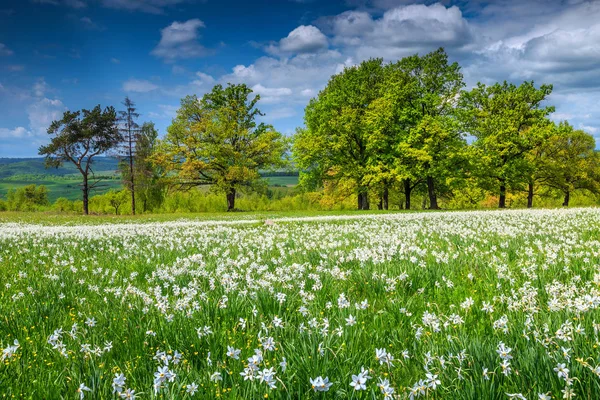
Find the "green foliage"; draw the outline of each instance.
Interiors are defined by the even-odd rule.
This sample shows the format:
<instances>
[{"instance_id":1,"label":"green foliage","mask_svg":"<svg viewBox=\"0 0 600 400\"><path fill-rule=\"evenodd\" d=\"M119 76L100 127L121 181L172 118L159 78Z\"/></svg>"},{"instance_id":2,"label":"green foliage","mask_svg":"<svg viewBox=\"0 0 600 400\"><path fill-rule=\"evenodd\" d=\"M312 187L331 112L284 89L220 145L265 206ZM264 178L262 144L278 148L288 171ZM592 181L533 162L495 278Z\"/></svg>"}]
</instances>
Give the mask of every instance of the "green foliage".
<instances>
[{"instance_id":1,"label":"green foliage","mask_svg":"<svg viewBox=\"0 0 600 400\"><path fill-rule=\"evenodd\" d=\"M7 194L7 199L5 209L11 211L34 211L42 209L49 206L48 193L46 186L42 185L38 186L33 184L16 189L10 189Z\"/></svg>"},{"instance_id":2,"label":"green foliage","mask_svg":"<svg viewBox=\"0 0 600 400\"><path fill-rule=\"evenodd\" d=\"M76 112L66 111L61 120L53 121L48 129L48 134L52 136L50 143L40 147L39 154L46 156L46 167L58 167L67 162L73 163L82 176L83 208L84 214L88 213L88 201L90 186L89 179L93 174L92 166L95 157L115 147L122 139L116 123L116 113L113 107L108 107L103 111L99 105L90 111L85 109Z\"/></svg>"},{"instance_id":3,"label":"green foliage","mask_svg":"<svg viewBox=\"0 0 600 400\"><path fill-rule=\"evenodd\" d=\"M256 106L260 98L258 95L251 98L252 90L245 85L230 85L224 88L220 85L215 86L211 92L199 99L195 96L189 96L183 99L179 110L165 138L159 144L154 156L155 163L160 166L171 179L171 183L183 188L205 185L210 185L212 190L228 195L228 209L233 211L236 192L240 190L254 190L260 182L259 170L283 166L283 159L287 146L286 140L272 126L256 122L256 118L262 114Z\"/></svg>"},{"instance_id":4,"label":"green foliage","mask_svg":"<svg viewBox=\"0 0 600 400\"><path fill-rule=\"evenodd\" d=\"M552 91L552 85L543 85L539 88L535 87L533 82L525 82L518 86L506 82L502 84L498 83L489 86L479 83L476 88L461 95L461 118L464 130L476 138L472 147L472 158L477 161L475 172L481 180L481 186L500 195L500 207L504 206L503 201L507 186L518 187L524 182L524 171L528 170L527 153L540 144L540 136L535 134L537 125L546 124L546 117L555 110L550 106L543 106L543 102Z\"/></svg>"}]
</instances>

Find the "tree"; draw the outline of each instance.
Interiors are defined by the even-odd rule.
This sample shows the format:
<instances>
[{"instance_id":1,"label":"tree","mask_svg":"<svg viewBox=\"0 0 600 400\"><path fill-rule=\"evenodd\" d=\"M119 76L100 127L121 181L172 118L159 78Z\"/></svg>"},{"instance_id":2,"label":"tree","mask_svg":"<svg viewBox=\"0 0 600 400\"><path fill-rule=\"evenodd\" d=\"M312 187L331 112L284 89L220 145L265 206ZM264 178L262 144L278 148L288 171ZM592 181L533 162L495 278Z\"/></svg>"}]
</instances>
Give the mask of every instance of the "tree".
<instances>
[{"instance_id":1,"label":"tree","mask_svg":"<svg viewBox=\"0 0 600 400\"><path fill-rule=\"evenodd\" d=\"M479 162L478 171L486 186L491 190L493 186L498 187L499 201L499 208L505 208L507 185L518 186L523 180L523 172L526 167L526 154L535 147L537 138L532 133L531 128L538 124L554 111L554 107L544 107L542 103L552 91L552 85L542 85L539 89L535 87L533 82L525 82L519 86L505 82L489 86L479 83L473 90L461 94L461 116L464 130L476 138L473 144L474 156Z\"/></svg>"},{"instance_id":2,"label":"tree","mask_svg":"<svg viewBox=\"0 0 600 400\"><path fill-rule=\"evenodd\" d=\"M125 110L118 113L118 120L121 125L121 133L123 138L122 149L126 159L127 165L127 173L123 173L124 181L131 194L131 205L132 213L134 216L136 211L135 196L135 179L136 175L134 171L135 150L139 136L140 128L136 121L140 114L136 112L135 102L134 104L127 96L122 104L125 106Z\"/></svg>"},{"instance_id":3,"label":"tree","mask_svg":"<svg viewBox=\"0 0 600 400\"><path fill-rule=\"evenodd\" d=\"M406 164L407 159L413 158L412 163L417 170L416 176L422 176L426 182L430 209L438 209L438 194L436 188L436 182L453 170L452 165L444 164L451 169L444 169L440 162L460 147L464 140L453 122L457 100L461 90L464 86L463 77L458 63L449 64L447 55L443 47L421 57L416 55L402 59L398 63L398 67L411 77L411 88L406 107L407 116L412 122L407 136L407 140L400 144L403 148L399 152L408 156L399 161Z\"/></svg>"},{"instance_id":4,"label":"tree","mask_svg":"<svg viewBox=\"0 0 600 400\"><path fill-rule=\"evenodd\" d=\"M155 151L157 145L158 133L153 123L144 123L140 129L138 139L136 142L134 170L136 186L139 200L141 201L143 212L147 212L151 207L157 207L162 203L163 195L163 184L161 179L163 172L159 165L152 162L152 157Z\"/></svg>"},{"instance_id":5,"label":"tree","mask_svg":"<svg viewBox=\"0 0 600 400\"><path fill-rule=\"evenodd\" d=\"M38 207L49 206L48 191L46 185L39 185L31 184L26 186L15 189L9 189L7 193L7 206L9 210L18 211L29 211L37 209Z\"/></svg>"},{"instance_id":6,"label":"tree","mask_svg":"<svg viewBox=\"0 0 600 400\"><path fill-rule=\"evenodd\" d=\"M295 137L294 148L295 159L302 173L316 175L318 180L331 179L336 181L345 180L352 180L356 186L358 209L369 209L369 190L368 183L369 165L373 159L374 150L368 147L370 128L367 116L367 111L374 101L379 98L384 80L384 69L382 59L371 59L362 63L358 66L347 68L341 73L332 77L325 89L320 92L317 98L312 98L305 111L305 119L306 129L299 131Z\"/></svg>"},{"instance_id":7,"label":"tree","mask_svg":"<svg viewBox=\"0 0 600 400\"><path fill-rule=\"evenodd\" d=\"M576 130L566 122L562 122L556 128L553 133L543 145L544 158L543 165L540 175L546 185L559 191L564 195L563 206L569 207L570 196L574 191L585 189L595 193L600 191L599 179L600 160L595 150L595 140L593 136L581 130Z\"/></svg>"},{"instance_id":8,"label":"tree","mask_svg":"<svg viewBox=\"0 0 600 400\"><path fill-rule=\"evenodd\" d=\"M545 183L547 177L545 170L547 162L551 156L548 152L547 142L557 129L554 123L547 119L544 119L537 124L531 127L528 133L530 135L533 146L531 150L525 154L525 163L523 167L523 172L526 177L527 183L527 208L532 208L536 187Z\"/></svg>"},{"instance_id":9,"label":"tree","mask_svg":"<svg viewBox=\"0 0 600 400\"><path fill-rule=\"evenodd\" d=\"M97 180L90 185L90 173L93 177L92 165L95 157L112 149L122 140L117 124L117 116L113 107L108 107L103 111L99 105L91 110L84 109L76 112L66 111L61 120L53 121L48 129L48 134L52 135L51 142L47 145L40 147L39 154L46 156L46 167L59 167L65 162L73 163L82 176L83 211L86 216L89 212L89 192L99 181Z\"/></svg>"},{"instance_id":10,"label":"tree","mask_svg":"<svg viewBox=\"0 0 600 400\"><path fill-rule=\"evenodd\" d=\"M126 190L116 191L112 189L105 194L109 204L115 211L115 215L119 215L119 209L127 200L127 194Z\"/></svg>"},{"instance_id":11,"label":"tree","mask_svg":"<svg viewBox=\"0 0 600 400\"><path fill-rule=\"evenodd\" d=\"M154 157L155 162L165 168L166 173L173 173L175 182L181 187L186 188L202 185L210 185L213 189L226 194L228 211L234 211L237 190L251 189L260 179L259 170L283 166L287 143L283 136L270 125L257 123L256 119L263 115L256 106L261 97L257 95L250 99L252 90L243 84L230 84L225 88L218 84L200 100L195 95L184 98L174 120Z\"/></svg>"}]
</instances>

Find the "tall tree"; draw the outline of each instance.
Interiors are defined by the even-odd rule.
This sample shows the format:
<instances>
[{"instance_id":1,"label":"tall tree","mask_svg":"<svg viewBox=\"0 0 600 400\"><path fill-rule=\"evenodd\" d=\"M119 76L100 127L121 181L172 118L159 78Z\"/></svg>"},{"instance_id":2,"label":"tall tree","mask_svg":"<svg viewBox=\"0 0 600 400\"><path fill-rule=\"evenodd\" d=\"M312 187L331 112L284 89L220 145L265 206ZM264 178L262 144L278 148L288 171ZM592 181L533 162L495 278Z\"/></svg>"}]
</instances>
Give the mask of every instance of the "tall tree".
<instances>
[{"instance_id":1,"label":"tall tree","mask_svg":"<svg viewBox=\"0 0 600 400\"><path fill-rule=\"evenodd\" d=\"M554 107L542 105L552 90L552 85L543 85L536 89L533 82L525 82L519 86L506 82L489 86L479 83L473 90L461 94L461 115L465 131L475 137L474 145L475 156L480 162L479 171L486 185L498 187L493 191L499 194L499 208L505 208L507 188L510 185L519 185L524 179L523 172L526 167L526 155L536 144L537 137L531 134L531 129L554 111Z\"/></svg>"},{"instance_id":2,"label":"tall tree","mask_svg":"<svg viewBox=\"0 0 600 400\"><path fill-rule=\"evenodd\" d=\"M531 137L531 141L533 145L531 150L525 154L525 163L522 169L527 181L527 208L532 208L535 194L536 188L545 183L548 178L546 171L547 163L553 155L549 153L548 142L557 129L556 125L548 119L544 119L537 124L532 126L528 133Z\"/></svg>"},{"instance_id":3,"label":"tall tree","mask_svg":"<svg viewBox=\"0 0 600 400\"><path fill-rule=\"evenodd\" d=\"M135 177L137 198L141 204L142 212L146 212L152 208L159 206L162 202L163 198L164 186L162 181L163 171L160 166L152 162L152 157L156 149L158 136L158 132L152 122L146 122L141 127L139 131L138 140L136 141L134 171Z\"/></svg>"},{"instance_id":4,"label":"tall tree","mask_svg":"<svg viewBox=\"0 0 600 400\"><path fill-rule=\"evenodd\" d=\"M66 111L60 120L53 121L48 129L48 134L52 136L50 143L39 148L39 154L46 157L46 167L59 167L65 162L73 163L82 176L83 208L84 214L89 214L89 192L100 180L96 180L90 185L90 174L94 180L92 166L95 157L115 148L120 142L122 138L117 125L117 115L113 107L108 107L103 111L99 105L91 110L84 109L76 112Z\"/></svg>"},{"instance_id":5,"label":"tall tree","mask_svg":"<svg viewBox=\"0 0 600 400\"><path fill-rule=\"evenodd\" d=\"M540 173L545 185L560 191L563 196L563 206L569 206L570 196L574 191L584 189L596 193L600 193L600 159L595 151L596 142L593 136L581 130L576 130L566 122L562 122L556 128L553 135L546 140L543 146L544 157L543 168Z\"/></svg>"},{"instance_id":6,"label":"tall tree","mask_svg":"<svg viewBox=\"0 0 600 400\"><path fill-rule=\"evenodd\" d=\"M304 174L319 174L319 179L350 180L356 184L358 209L369 210L369 189L367 179L369 164L373 156L373 150L368 147L370 128L367 119L367 111L373 102L379 98L384 78L383 59L373 59L363 62L358 66L347 68L341 73L332 77L326 88L319 93L318 97L312 99L305 110L305 119L306 129L298 131L294 144L294 153L297 164Z\"/></svg>"},{"instance_id":7,"label":"tall tree","mask_svg":"<svg viewBox=\"0 0 600 400\"><path fill-rule=\"evenodd\" d=\"M430 209L438 209L438 195L436 187L436 181L443 178L450 171L441 169L441 164L433 165L434 160L442 160L452 152L446 149L454 149L461 144L462 140L458 130L454 128L453 120L455 116L455 110L459 93L464 86L463 77L458 63L449 63L447 54L443 48L439 49L423 56L416 55L402 59L398 63L398 67L412 77L410 95L404 111L412 121L406 142L400 144L405 148L401 152L409 155L409 158L419 154L418 161L415 165L426 182Z\"/></svg>"},{"instance_id":8,"label":"tall tree","mask_svg":"<svg viewBox=\"0 0 600 400\"><path fill-rule=\"evenodd\" d=\"M184 98L174 120L154 157L157 164L164 166L167 173L174 173L176 182L182 187L191 187L201 185L211 185L212 189L226 193L228 211L234 210L237 190L250 188L257 183L260 177L259 170L283 165L288 142L272 126L256 121L259 116L263 115L256 106L260 99L258 95L251 98L252 90L243 84L236 85L230 84L225 88L218 84L200 100L195 95Z\"/></svg>"},{"instance_id":9,"label":"tall tree","mask_svg":"<svg viewBox=\"0 0 600 400\"><path fill-rule=\"evenodd\" d=\"M139 126L136 121L140 114L136 112L135 103L127 97L122 104L125 106L125 110L119 112L118 120L121 126L121 133L123 138L122 151L126 159L127 167L126 166L127 173L122 174L126 185L130 191L131 199L131 207L132 213L134 216L136 211L135 194L135 175L134 170L136 145L139 137Z\"/></svg>"}]
</instances>

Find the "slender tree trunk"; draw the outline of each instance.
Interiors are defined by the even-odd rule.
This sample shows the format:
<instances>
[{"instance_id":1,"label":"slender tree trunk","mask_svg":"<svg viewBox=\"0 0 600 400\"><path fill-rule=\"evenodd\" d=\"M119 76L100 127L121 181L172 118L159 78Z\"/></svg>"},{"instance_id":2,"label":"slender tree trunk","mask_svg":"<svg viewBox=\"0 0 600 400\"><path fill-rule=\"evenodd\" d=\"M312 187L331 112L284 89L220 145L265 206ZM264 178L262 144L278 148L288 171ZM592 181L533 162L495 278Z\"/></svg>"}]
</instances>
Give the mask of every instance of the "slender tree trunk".
<instances>
[{"instance_id":1,"label":"slender tree trunk","mask_svg":"<svg viewBox=\"0 0 600 400\"><path fill-rule=\"evenodd\" d=\"M533 206L534 188L533 182L529 182L528 185L528 191L527 204L527 208L532 208Z\"/></svg>"},{"instance_id":2,"label":"slender tree trunk","mask_svg":"<svg viewBox=\"0 0 600 400\"><path fill-rule=\"evenodd\" d=\"M562 206L567 207L569 206L570 196L570 192L568 189L566 192L565 190L565 195L564 200Z\"/></svg>"},{"instance_id":3,"label":"slender tree trunk","mask_svg":"<svg viewBox=\"0 0 600 400\"><path fill-rule=\"evenodd\" d=\"M379 201L377 205L378 210L383 210L383 197L381 197L380 196Z\"/></svg>"},{"instance_id":4,"label":"slender tree trunk","mask_svg":"<svg viewBox=\"0 0 600 400\"><path fill-rule=\"evenodd\" d=\"M227 211L229 212L234 210L235 206L235 200L236 192L235 188L230 188L229 192L227 194Z\"/></svg>"},{"instance_id":5,"label":"slender tree trunk","mask_svg":"<svg viewBox=\"0 0 600 400\"><path fill-rule=\"evenodd\" d=\"M506 206L506 192L505 179L503 178L501 179L500 180L500 191L499 204L499 208L505 208Z\"/></svg>"},{"instance_id":6,"label":"slender tree trunk","mask_svg":"<svg viewBox=\"0 0 600 400\"><path fill-rule=\"evenodd\" d=\"M411 191L412 191L410 179L406 178L408 179L404 179L404 183L405 201L405 208L406 210L410 210L411 206Z\"/></svg>"},{"instance_id":7,"label":"slender tree trunk","mask_svg":"<svg viewBox=\"0 0 600 400\"><path fill-rule=\"evenodd\" d=\"M83 184L82 188L83 194L83 209L84 215L89 215L89 191L88 178L87 174L83 174Z\"/></svg>"},{"instance_id":8,"label":"slender tree trunk","mask_svg":"<svg viewBox=\"0 0 600 400\"><path fill-rule=\"evenodd\" d=\"M128 136L129 144L129 157L130 179L131 201L132 215L135 215L136 211L135 202L135 194L134 171L133 149L132 134L131 127L130 123L128 127L129 131L129 138Z\"/></svg>"},{"instance_id":9,"label":"slender tree trunk","mask_svg":"<svg viewBox=\"0 0 600 400\"><path fill-rule=\"evenodd\" d=\"M382 199L382 206L384 210L388 210L389 208L389 190L387 186L385 186L384 189Z\"/></svg>"},{"instance_id":10,"label":"slender tree trunk","mask_svg":"<svg viewBox=\"0 0 600 400\"><path fill-rule=\"evenodd\" d=\"M427 179L428 195L430 204L429 209L437 210L439 208L437 200L437 196L435 192L435 182L433 178L434 177L428 176Z\"/></svg>"}]
</instances>

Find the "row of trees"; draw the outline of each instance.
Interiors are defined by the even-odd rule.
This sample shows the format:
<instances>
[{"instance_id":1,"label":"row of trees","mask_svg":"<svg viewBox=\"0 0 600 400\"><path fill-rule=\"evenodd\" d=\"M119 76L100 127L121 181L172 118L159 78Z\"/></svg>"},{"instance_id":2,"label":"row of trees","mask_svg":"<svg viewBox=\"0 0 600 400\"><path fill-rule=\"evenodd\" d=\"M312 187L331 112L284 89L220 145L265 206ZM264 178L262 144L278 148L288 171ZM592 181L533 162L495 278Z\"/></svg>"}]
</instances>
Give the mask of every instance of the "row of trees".
<instances>
[{"instance_id":1,"label":"row of trees","mask_svg":"<svg viewBox=\"0 0 600 400\"><path fill-rule=\"evenodd\" d=\"M598 191L598 158L593 137L565 122L556 125L548 118L555 109L545 103L553 87L526 82L518 86L507 82L490 85L480 84L466 91L460 66L449 62L444 49L423 56L415 55L386 65L382 59L371 59L333 76L326 87L305 108L305 128L299 128L292 142L269 125L257 121L263 114L258 107L260 97L244 84L215 87L201 98L194 95L186 97L162 141L152 123L138 125L135 104L126 97L125 110L117 113L112 107L65 113L61 120L53 122L47 132L53 136L49 145L40 147L40 154L47 156L47 166L57 166L65 162L72 162L83 175L83 212L88 214L88 192L98 181L90 180L94 156L104 153L118 153L122 159L120 167L124 185L130 194L131 210L147 210L160 201L167 187L185 190L205 185L226 196L228 211L234 210L236 196L241 191L251 191L263 184L258 171L290 165L290 154L300 172L301 186L310 190L330 190L338 186L349 188L356 194L358 209L370 209L372 199L377 199L379 208L389 209L390 192L402 194L402 208L410 209L413 191L425 193L430 209L440 208L440 198L448 198L475 188L498 196L499 208L506 207L506 192L527 190L530 208L537 190L558 191L564 195L564 205L568 206L571 192L580 189Z\"/></svg>"},{"instance_id":2,"label":"row of trees","mask_svg":"<svg viewBox=\"0 0 600 400\"><path fill-rule=\"evenodd\" d=\"M507 190L528 190L528 207L532 206L536 187L546 186L561 191L567 207L571 191L579 189L598 190L598 160L593 137L563 122L557 125L547 119L555 108L545 103L552 90L550 85L535 86L533 82L525 82L518 86L507 82L490 85L479 84L471 90L464 90L463 76L457 63L450 64L444 50L440 49L423 56L415 55L387 65L381 59L371 59L332 77L327 86L306 108L305 121L306 127L298 130L294 145L294 154L306 185L316 187L327 181L335 183L350 181L356 188L358 209L369 209L369 193L377 193L380 208L388 209L388 193L393 188L403 193L405 199L404 208L411 208L411 192L421 187L426 191L430 209L437 209L439 196L450 196L469 185L475 185L498 196L498 207L505 208Z\"/></svg>"},{"instance_id":3,"label":"row of trees","mask_svg":"<svg viewBox=\"0 0 600 400\"><path fill-rule=\"evenodd\" d=\"M218 85L200 99L196 96L189 96L183 99L177 115L163 140L158 140L158 133L152 123L146 123L141 126L136 121L139 116L133 102L127 97L124 102L125 110L117 113L113 107L102 108L98 105L93 109L74 112L66 111L61 119L52 123L48 131L52 138L49 144L40 148L39 153L45 156L47 167L57 167L66 162L73 163L82 176L83 212L89 214L89 193L100 181L94 179L93 165L94 157L103 154L115 154L121 157L120 169L123 182L130 194L132 214L137 209L136 200L142 202L142 212L161 201L166 187L187 190L199 186L209 185L212 190L226 194L228 212L234 210L237 191L251 191L261 184L259 170L287 166L286 154L289 141L270 125L257 122L257 118L264 115L257 107L260 96L252 96L252 91L245 84L224 86ZM117 213L122 201L122 195L114 194L112 202Z\"/></svg>"}]
</instances>

